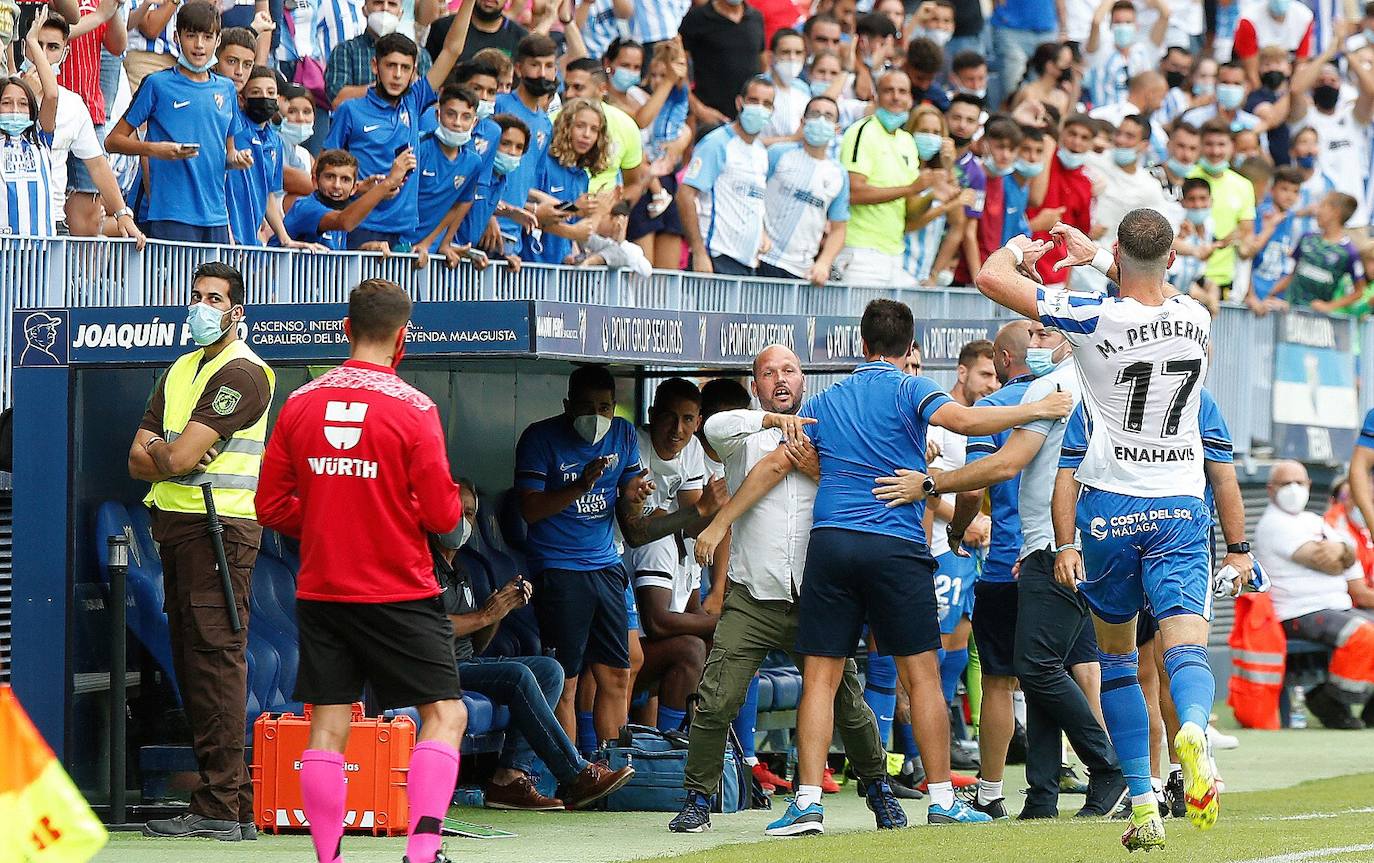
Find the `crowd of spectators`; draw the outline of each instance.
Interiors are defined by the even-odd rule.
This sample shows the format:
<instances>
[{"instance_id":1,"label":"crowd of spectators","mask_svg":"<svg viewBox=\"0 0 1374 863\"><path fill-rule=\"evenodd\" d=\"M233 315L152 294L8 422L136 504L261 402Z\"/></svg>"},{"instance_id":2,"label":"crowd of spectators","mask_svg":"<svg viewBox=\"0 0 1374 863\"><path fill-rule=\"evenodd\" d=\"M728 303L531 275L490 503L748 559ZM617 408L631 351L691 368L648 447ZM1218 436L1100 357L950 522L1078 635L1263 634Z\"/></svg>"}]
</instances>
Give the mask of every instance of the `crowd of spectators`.
<instances>
[{"instance_id":1,"label":"crowd of spectators","mask_svg":"<svg viewBox=\"0 0 1374 863\"><path fill-rule=\"evenodd\" d=\"M1202 0L1022 0L985 5L979 0L814 0L588 0L298 0L281 5L183 0L56 0L39 15L21 14L10 34L11 76L0 93L4 194L0 231L16 236L99 235L250 245L411 252L484 267L489 260L666 269L885 286L969 284L986 256L1018 232L1041 237L1063 220L1110 249L1121 214L1141 205L1164 211L1179 232L1171 281L1210 306L1245 305L1259 315L1291 305L1340 315L1366 312L1374 103L1374 3L1351 21L1287 0L1236 0L1206 13ZM1067 279L1050 254L1040 265L1049 282Z\"/></svg>"}]
</instances>

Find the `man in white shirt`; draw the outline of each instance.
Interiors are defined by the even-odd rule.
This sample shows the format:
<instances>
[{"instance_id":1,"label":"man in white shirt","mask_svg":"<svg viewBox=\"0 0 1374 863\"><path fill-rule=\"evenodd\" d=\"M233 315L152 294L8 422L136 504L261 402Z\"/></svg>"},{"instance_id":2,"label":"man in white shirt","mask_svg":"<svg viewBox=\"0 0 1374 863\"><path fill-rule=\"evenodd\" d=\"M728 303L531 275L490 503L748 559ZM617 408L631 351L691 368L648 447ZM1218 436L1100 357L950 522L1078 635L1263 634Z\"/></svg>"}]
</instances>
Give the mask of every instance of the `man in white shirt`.
<instances>
[{"instance_id":1,"label":"man in white shirt","mask_svg":"<svg viewBox=\"0 0 1374 863\"><path fill-rule=\"evenodd\" d=\"M1307 692L1307 706L1327 728L1358 729L1365 725L1351 713L1351 707L1363 705L1374 692L1374 624L1353 610L1348 585L1363 578L1350 538L1326 524L1318 514L1306 510L1311 484L1305 467L1297 461L1280 461L1273 466L1267 487L1270 501L1255 530L1255 556L1270 577L1272 603L1287 636L1325 644L1333 648L1327 682Z\"/></svg>"},{"instance_id":2,"label":"man in white shirt","mask_svg":"<svg viewBox=\"0 0 1374 863\"><path fill-rule=\"evenodd\" d=\"M725 464L727 482L733 494L759 462L787 455L787 475L753 507L743 512L727 503L725 517L714 521L697 539L696 556L700 563L710 563L727 530L731 530L729 577L731 584L698 691L700 700L691 725L683 810L669 824L672 832L701 832L710 828L710 796L719 787L726 731L744 701L750 683L769 651L784 650L793 656L799 618L798 606L820 466L815 452L809 444L784 445L784 432L772 424L777 416L794 416L802 404L805 382L798 356L788 347L773 344L759 353L754 362L752 390L763 411L732 410L714 414L705 425L706 438ZM855 663L849 659L835 699L835 724L847 754L880 824L905 826L906 820L886 781L886 758L872 711L865 705Z\"/></svg>"},{"instance_id":3,"label":"man in white shirt","mask_svg":"<svg viewBox=\"0 0 1374 863\"><path fill-rule=\"evenodd\" d=\"M632 576L643 635L641 640L644 660L632 687L640 690L657 683L659 700L657 726L664 731L678 731L686 718L686 698L694 691L706 659L706 640L712 637L717 619L700 609L700 568L686 558L682 536L673 534L627 551L625 559ZM657 386L648 428L638 430L640 452L655 488L643 506L645 516L660 511L671 514L681 508L694 506L701 498L706 484L703 449L695 437L700 418L701 394L696 386L683 378L672 378ZM716 482L716 491L723 492L724 482Z\"/></svg>"}]
</instances>

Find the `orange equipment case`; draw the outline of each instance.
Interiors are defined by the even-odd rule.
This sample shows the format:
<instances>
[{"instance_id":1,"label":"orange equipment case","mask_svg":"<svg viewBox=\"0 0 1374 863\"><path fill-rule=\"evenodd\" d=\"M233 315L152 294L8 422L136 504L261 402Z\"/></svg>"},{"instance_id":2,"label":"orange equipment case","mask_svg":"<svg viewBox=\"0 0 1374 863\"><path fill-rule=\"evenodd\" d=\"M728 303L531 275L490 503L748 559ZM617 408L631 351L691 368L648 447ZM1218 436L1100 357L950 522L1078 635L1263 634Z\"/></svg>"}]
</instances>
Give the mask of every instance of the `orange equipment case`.
<instances>
[{"instance_id":1,"label":"orange equipment case","mask_svg":"<svg viewBox=\"0 0 1374 863\"><path fill-rule=\"evenodd\" d=\"M392 836L405 834L408 826L408 804L405 788L410 758L416 741L416 725L410 717L401 715L392 718L365 717L361 703L352 704L351 731L344 756L347 791L345 810L345 831ZM255 721L252 769L256 827L273 833L308 827L301 796L299 777L302 754L308 746L311 705L305 704L304 715L264 713Z\"/></svg>"}]
</instances>

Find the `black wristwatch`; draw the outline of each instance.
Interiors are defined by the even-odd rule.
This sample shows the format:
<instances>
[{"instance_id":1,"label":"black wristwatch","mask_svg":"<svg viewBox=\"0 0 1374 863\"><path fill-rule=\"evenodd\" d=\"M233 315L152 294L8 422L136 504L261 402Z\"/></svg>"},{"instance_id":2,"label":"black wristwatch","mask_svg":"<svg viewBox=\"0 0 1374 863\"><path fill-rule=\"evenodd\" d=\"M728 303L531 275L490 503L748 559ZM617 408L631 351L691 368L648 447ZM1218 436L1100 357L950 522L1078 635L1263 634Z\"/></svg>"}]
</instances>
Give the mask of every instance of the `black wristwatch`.
<instances>
[{"instance_id":1,"label":"black wristwatch","mask_svg":"<svg viewBox=\"0 0 1374 863\"><path fill-rule=\"evenodd\" d=\"M1228 553L1239 554L1249 554L1251 550L1250 542L1246 541L1236 543L1231 543L1227 545L1226 549Z\"/></svg>"},{"instance_id":2,"label":"black wristwatch","mask_svg":"<svg viewBox=\"0 0 1374 863\"><path fill-rule=\"evenodd\" d=\"M935 476L928 476L924 480L922 486L924 495L928 498L936 496L937 492Z\"/></svg>"}]
</instances>

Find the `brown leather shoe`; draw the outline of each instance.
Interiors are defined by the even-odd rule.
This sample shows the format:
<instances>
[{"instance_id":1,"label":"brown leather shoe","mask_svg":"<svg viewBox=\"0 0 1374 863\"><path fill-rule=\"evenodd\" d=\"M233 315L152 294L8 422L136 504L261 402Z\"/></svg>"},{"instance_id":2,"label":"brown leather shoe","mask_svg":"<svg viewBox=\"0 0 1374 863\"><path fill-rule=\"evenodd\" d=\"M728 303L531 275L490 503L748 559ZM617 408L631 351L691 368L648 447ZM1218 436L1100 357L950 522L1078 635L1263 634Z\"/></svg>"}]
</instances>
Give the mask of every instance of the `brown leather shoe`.
<instances>
[{"instance_id":1,"label":"brown leather shoe","mask_svg":"<svg viewBox=\"0 0 1374 863\"><path fill-rule=\"evenodd\" d=\"M622 786L634 776L634 768L628 765L613 772L603 761L590 764L569 783L559 787L559 792L565 801L568 810L584 809Z\"/></svg>"},{"instance_id":2,"label":"brown leather shoe","mask_svg":"<svg viewBox=\"0 0 1374 863\"><path fill-rule=\"evenodd\" d=\"M550 811L564 808L564 802L560 799L548 797L539 793L531 780L526 776L522 776L507 785L501 786L490 784L485 788L484 807L489 808L507 810L538 811Z\"/></svg>"}]
</instances>

